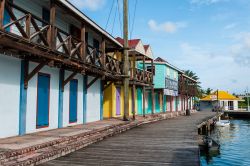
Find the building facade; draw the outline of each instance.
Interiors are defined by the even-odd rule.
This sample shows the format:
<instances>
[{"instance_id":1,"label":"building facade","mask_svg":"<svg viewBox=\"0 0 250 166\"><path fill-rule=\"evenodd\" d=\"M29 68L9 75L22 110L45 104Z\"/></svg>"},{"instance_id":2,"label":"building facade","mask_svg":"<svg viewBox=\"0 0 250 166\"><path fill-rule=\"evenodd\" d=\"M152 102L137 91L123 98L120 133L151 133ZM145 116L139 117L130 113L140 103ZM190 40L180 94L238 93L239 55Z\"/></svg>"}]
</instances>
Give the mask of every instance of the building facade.
<instances>
[{"instance_id":1,"label":"building facade","mask_svg":"<svg viewBox=\"0 0 250 166\"><path fill-rule=\"evenodd\" d=\"M145 87L149 87L151 93L152 88L152 84L153 78L152 72L144 70L142 66L145 66L145 60L153 60L152 53L151 49L149 45L145 47L140 39L133 39L129 41L129 62L130 66L129 73L130 78L129 95L129 116L146 114L153 112L146 105L147 102L153 102L148 100L146 95L142 95L146 93ZM124 88L122 82L108 82L107 87L104 91L104 118L117 117L122 117L124 114ZM123 46L123 39L117 37L117 39ZM122 58L122 54L119 54L119 57ZM140 67L139 65L141 61L142 65Z\"/></svg>"},{"instance_id":2,"label":"building facade","mask_svg":"<svg viewBox=\"0 0 250 166\"><path fill-rule=\"evenodd\" d=\"M123 46L95 23L78 10L66 0L45 1L35 0L6 0L1 2L1 12L2 20L0 26L1 40L0 38L1 49L0 64L1 96L0 121L5 123L0 128L0 138L21 135L41 131L101 120L103 116L103 80L122 80L122 66L120 61L112 58L108 52L119 52ZM9 126L7 131L5 126Z\"/></svg>"}]
</instances>

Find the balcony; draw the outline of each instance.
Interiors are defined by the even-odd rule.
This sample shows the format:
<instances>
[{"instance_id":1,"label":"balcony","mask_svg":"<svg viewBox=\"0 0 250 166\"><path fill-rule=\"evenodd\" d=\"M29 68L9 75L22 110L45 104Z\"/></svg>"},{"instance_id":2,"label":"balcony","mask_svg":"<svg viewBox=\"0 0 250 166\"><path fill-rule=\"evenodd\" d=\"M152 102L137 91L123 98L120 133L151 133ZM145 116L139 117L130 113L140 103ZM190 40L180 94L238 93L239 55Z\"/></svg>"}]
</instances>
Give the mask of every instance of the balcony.
<instances>
[{"instance_id":1,"label":"balcony","mask_svg":"<svg viewBox=\"0 0 250 166\"><path fill-rule=\"evenodd\" d=\"M79 38L72 35L36 16L16 5L7 1L6 1L4 10L5 12L3 20L8 20L8 22L4 21L3 25L1 26L0 35L1 35L0 44L5 48L11 50L15 50L15 52L23 52L24 54L30 56L24 58L28 58L31 60L39 62L39 59L47 59L52 60L60 67L64 66L70 70L77 70L86 72L92 75L107 76L105 77L116 79L121 79L122 71L122 62L119 61L110 56L106 53L104 48L100 50L91 46L87 43L83 37ZM81 36L85 36L85 28L81 30Z\"/></svg>"},{"instance_id":2,"label":"balcony","mask_svg":"<svg viewBox=\"0 0 250 166\"><path fill-rule=\"evenodd\" d=\"M139 84L144 84L151 85L153 82L153 73L146 71L140 70L142 69L134 68L130 68L130 80L133 81L134 81Z\"/></svg>"}]
</instances>

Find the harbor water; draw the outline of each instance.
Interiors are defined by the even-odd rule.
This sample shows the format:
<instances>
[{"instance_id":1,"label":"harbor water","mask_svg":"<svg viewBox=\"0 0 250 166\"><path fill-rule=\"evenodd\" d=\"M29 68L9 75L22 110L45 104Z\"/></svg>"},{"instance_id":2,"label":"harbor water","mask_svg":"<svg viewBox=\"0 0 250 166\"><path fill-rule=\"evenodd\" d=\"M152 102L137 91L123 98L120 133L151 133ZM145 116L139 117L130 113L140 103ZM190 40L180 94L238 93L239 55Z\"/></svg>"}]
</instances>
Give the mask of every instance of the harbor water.
<instances>
[{"instance_id":1,"label":"harbor water","mask_svg":"<svg viewBox=\"0 0 250 166\"><path fill-rule=\"evenodd\" d=\"M212 138L220 144L220 150L216 152L204 153L201 152L201 158L200 158L202 166L249 166L250 164L250 120L230 120L230 126L226 127L217 127L212 131L211 136Z\"/></svg>"}]
</instances>

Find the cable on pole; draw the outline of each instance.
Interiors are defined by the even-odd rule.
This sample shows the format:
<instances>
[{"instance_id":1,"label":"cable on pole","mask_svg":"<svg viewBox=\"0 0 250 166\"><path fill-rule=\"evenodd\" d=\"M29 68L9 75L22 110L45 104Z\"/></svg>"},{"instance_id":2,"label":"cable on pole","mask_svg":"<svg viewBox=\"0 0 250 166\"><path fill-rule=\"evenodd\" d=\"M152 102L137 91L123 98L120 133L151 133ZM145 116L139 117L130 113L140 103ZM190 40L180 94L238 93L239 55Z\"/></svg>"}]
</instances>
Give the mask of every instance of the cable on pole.
<instances>
[{"instance_id":1,"label":"cable on pole","mask_svg":"<svg viewBox=\"0 0 250 166\"><path fill-rule=\"evenodd\" d=\"M121 14L122 16L120 8L119 0L117 0L117 5L119 17L120 30L121 36L121 38L123 34L122 33L122 27Z\"/></svg>"},{"instance_id":2,"label":"cable on pole","mask_svg":"<svg viewBox=\"0 0 250 166\"><path fill-rule=\"evenodd\" d=\"M131 26L130 33L130 39L132 39L132 36L134 28L135 19L137 7L137 4L138 0L135 0L135 4L134 8L133 19Z\"/></svg>"},{"instance_id":3,"label":"cable on pole","mask_svg":"<svg viewBox=\"0 0 250 166\"><path fill-rule=\"evenodd\" d=\"M113 36L113 32L116 19L117 14L117 10L118 10L116 7L115 12L114 19L112 27L111 33ZM117 5L118 5L118 4L117 3Z\"/></svg>"},{"instance_id":4,"label":"cable on pole","mask_svg":"<svg viewBox=\"0 0 250 166\"><path fill-rule=\"evenodd\" d=\"M110 18L111 14L113 10L115 0L113 0L112 3L112 5L108 16L107 23L106 22L105 30L107 30L107 28Z\"/></svg>"}]
</instances>

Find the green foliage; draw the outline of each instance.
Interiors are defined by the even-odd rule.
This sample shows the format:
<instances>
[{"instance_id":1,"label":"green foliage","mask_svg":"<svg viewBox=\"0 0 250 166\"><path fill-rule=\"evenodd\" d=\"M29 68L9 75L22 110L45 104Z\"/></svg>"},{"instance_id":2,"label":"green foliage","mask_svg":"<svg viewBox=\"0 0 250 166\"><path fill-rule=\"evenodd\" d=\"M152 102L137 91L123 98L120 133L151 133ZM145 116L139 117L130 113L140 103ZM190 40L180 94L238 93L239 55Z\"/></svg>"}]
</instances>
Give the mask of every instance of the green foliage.
<instances>
[{"instance_id":1,"label":"green foliage","mask_svg":"<svg viewBox=\"0 0 250 166\"><path fill-rule=\"evenodd\" d=\"M195 86L197 93L198 91L197 97L200 98L202 97L202 90L200 85L201 81L200 83L199 80L200 78L195 74L197 73L195 73L190 70L186 70L185 72L184 70L184 74L193 79L197 81L197 84Z\"/></svg>"}]
</instances>

